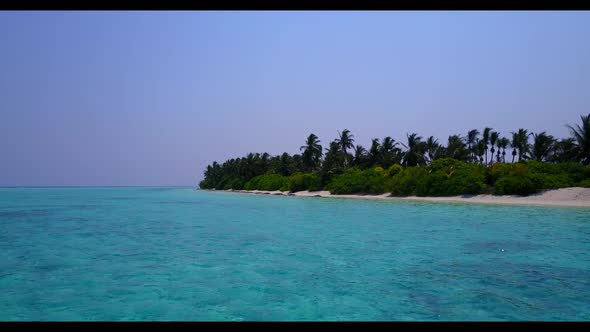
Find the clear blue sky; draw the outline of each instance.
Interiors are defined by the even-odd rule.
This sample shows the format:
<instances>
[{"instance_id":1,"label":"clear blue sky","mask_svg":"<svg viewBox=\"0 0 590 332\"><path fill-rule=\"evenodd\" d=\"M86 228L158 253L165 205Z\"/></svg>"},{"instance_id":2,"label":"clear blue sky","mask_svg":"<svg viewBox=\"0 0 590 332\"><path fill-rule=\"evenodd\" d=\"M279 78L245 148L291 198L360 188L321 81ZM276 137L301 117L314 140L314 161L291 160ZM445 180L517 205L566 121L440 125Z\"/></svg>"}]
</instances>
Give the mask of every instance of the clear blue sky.
<instances>
[{"instance_id":1,"label":"clear blue sky","mask_svg":"<svg viewBox=\"0 0 590 332\"><path fill-rule=\"evenodd\" d=\"M545 130L560 138L568 136L567 123L579 123L579 115L590 113L590 12L267 12L0 12L0 186L105 185L196 185L207 164L252 152L297 153L309 132L317 134L325 147L344 128L350 129L359 143L367 147L371 138L389 136L402 141L408 132L435 136L445 143L449 134L464 134L470 129L490 126L506 135L522 126L534 132Z\"/></svg>"}]
</instances>

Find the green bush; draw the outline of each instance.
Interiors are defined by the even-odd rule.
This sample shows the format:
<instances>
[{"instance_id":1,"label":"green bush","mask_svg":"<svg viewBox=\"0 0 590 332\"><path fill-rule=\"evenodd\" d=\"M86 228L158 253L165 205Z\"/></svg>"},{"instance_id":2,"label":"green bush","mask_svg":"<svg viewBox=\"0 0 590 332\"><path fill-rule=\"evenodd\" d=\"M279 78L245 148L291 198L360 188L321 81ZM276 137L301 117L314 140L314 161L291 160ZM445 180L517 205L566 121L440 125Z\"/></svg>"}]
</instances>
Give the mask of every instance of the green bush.
<instances>
[{"instance_id":1,"label":"green bush","mask_svg":"<svg viewBox=\"0 0 590 332\"><path fill-rule=\"evenodd\" d=\"M583 179L579 181L578 186L582 187L586 187L586 188L590 187L590 165L587 165L585 168L583 175Z\"/></svg>"},{"instance_id":2,"label":"green bush","mask_svg":"<svg viewBox=\"0 0 590 332\"><path fill-rule=\"evenodd\" d=\"M436 196L432 193L439 193L444 191L444 186L447 179L447 175L442 171L435 171L437 172L430 173L424 176L418 181L416 182L415 189L413 192L416 196Z\"/></svg>"},{"instance_id":3,"label":"green bush","mask_svg":"<svg viewBox=\"0 0 590 332\"><path fill-rule=\"evenodd\" d=\"M532 180L529 176L510 175L501 178L495 183L493 191L494 195L518 195L525 196L539 192L541 188L538 183Z\"/></svg>"},{"instance_id":4,"label":"green bush","mask_svg":"<svg viewBox=\"0 0 590 332\"><path fill-rule=\"evenodd\" d=\"M527 161L527 163L532 180L539 184L544 189L551 189L569 187L575 186L578 183L590 178L590 168L584 166L578 163L568 162L555 164L549 163L544 163L536 161Z\"/></svg>"},{"instance_id":5,"label":"green bush","mask_svg":"<svg viewBox=\"0 0 590 332\"><path fill-rule=\"evenodd\" d=\"M311 191L318 190L319 184L319 179L316 174L308 173L295 173L289 177L287 185L285 190L289 190L290 192L294 192L307 190Z\"/></svg>"},{"instance_id":6,"label":"green bush","mask_svg":"<svg viewBox=\"0 0 590 332\"><path fill-rule=\"evenodd\" d=\"M558 174L561 172L556 164L554 164L546 162L541 162L534 160L528 160L530 161L526 161L526 164L530 173L533 174L540 174L538 173L547 174Z\"/></svg>"},{"instance_id":7,"label":"green bush","mask_svg":"<svg viewBox=\"0 0 590 332\"><path fill-rule=\"evenodd\" d=\"M448 178L442 191L432 193L433 196L451 196L467 194L468 195L475 195L481 193L485 186L486 176L485 178L484 172L482 172L475 168L460 168L452 175Z\"/></svg>"},{"instance_id":8,"label":"green bush","mask_svg":"<svg viewBox=\"0 0 590 332\"><path fill-rule=\"evenodd\" d=\"M203 179L199 184L199 188L204 189L209 189L213 188L213 185L211 181L207 179Z\"/></svg>"},{"instance_id":9,"label":"green bush","mask_svg":"<svg viewBox=\"0 0 590 332\"><path fill-rule=\"evenodd\" d=\"M397 174L392 178L389 185L390 191L392 195L401 196L407 196L416 194L416 187L419 181L422 181L424 177L428 174L426 167L408 167Z\"/></svg>"},{"instance_id":10,"label":"green bush","mask_svg":"<svg viewBox=\"0 0 590 332\"><path fill-rule=\"evenodd\" d=\"M562 163L556 164L557 169L560 174L565 174L571 178L575 183L582 181L589 178L588 173L588 168L583 165L579 163L571 162L566 162Z\"/></svg>"},{"instance_id":11,"label":"green bush","mask_svg":"<svg viewBox=\"0 0 590 332\"><path fill-rule=\"evenodd\" d=\"M236 179L238 178L234 179L228 180L224 183L223 189L227 190L229 189L240 190L244 188L244 182L240 179Z\"/></svg>"},{"instance_id":12,"label":"green bush","mask_svg":"<svg viewBox=\"0 0 590 332\"><path fill-rule=\"evenodd\" d=\"M494 185L493 184L502 177L507 176L508 176L513 164L505 163L499 163L499 162L494 164L493 165L490 170L491 179L490 184Z\"/></svg>"},{"instance_id":13,"label":"green bush","mask_svg":"<svg viewBox=\"0 0 590 332\"><path fill-rule=\"evenodd\" d=\"M476 195L481 193L487 188L487 184L491 176L489 170L489 168L483 165L463 163L464 167L459 167L454 177L452 177L449 186L449 194L455 195L464 194Z\"/></svg>"},{"instance_id":14,"label":"green bush","mask_svg":"<svg viewBox=\"0 0 590 332\"><path fill-rule=\"evenodd\" d=\"M380 173L371 171L373 170L368 169L363 172L368 183L365 193L372 193L379 194L387 192L388 184L391 179L387 177L387 172Z\"/></svg>"},{"instance_id":15,"label":"green bush","mask_svg":"<svg viewBox=\"0 0 590 332\"><path fill-rule=\"evenodd\" d=\"M590 169L579 163L570 162L554 164L552 163L531 160L510 164L494 164L491 169L492 180L495 194L513 194L526 195L537 192L542 189L554 189L574 186L584 180L590 178Z\"/></svg>"},{"instance_id":16,"label":"green bush","mask_svg":"<svg viewBox=\"0 0 590 332\"><path fill-rule=\"evenodd\" d=\"M551 174L537 173L533 173L528 176L539 188L544 189L554 189L561 188L570 187L574 186L574 182L568 175L564 174Z\"/></svg>"},{"instance_id":17,"label":"green bush","mask_svg":"<svg viewBox=\"0 0 590 332\"><path fill-rule=\"evenodd\" d=\"M386 176L392 177L394 176L403 170L403 168L402 166L398 164L395 164L388 168Z\"/></svg>"},{"instance_id":18,"label":"green bush","mask_svg":"<svg viewBox=\"0 0 590 332\"><path fill-rule=\"evenodd\" d=\"M223 190L225 187L225 185L227 181L227 179L224 179L222 180L215 185L215 189L218 190Z\"/></svg>"},{"instance_id":19,"label":"green bush","mask_svg":"<svg viewBox=\"0 0 590 332\"><path fill-rule=\"evenodd\" d=\"M311 182L308 188L309 191L317 191L324 190L324 186L325 187L322 182L319 175L315 175L314 173L315 179L315 180Z\"/></svg>"},{"instance_id":20,"label":"green bush","mask_svg":"<svg viewBox=\"0 0 590 332\"><path fill-rule=\"evenodd\" d=\"M427 167L434 172L434 171L443 170L447 170L452 167L456 166L459 161L455 159L451 158L442 158L435 160Z\"/></svg>"},{"instance_id":21,"label":"green bush","mask_svg":"<svg viewBox=\"0 0 590 332\"><path fill-rule=\"evenodd\" d=\"M528 174L528 167L526 163L524 162L517 162L519 163L512 164L510 169L507 175L524 176Z\"/></svg>"},{"instance_id":22,"label":"green bush","mask_svg":"<svg viewBox=\"0 0 590 332\"><path fill-rule=\"evenodd\" d=\"M318 179L318 183L317 185L320 189L317 190L321 190L321 188L326 188L327 186L334 178L342 173L341 169L328 170L324 170L322 169L317 173ZM309 190L312 191L314 190Z\"/></svg>"},{"instance_id":23,"label":"green bush","mask_svg":"<svg viewBox=\"0 0 590 332\"><path fill-rule=\"evenodd\" d=\"M364 178L363 173L361 170L355 168L347 171L342 174L334 176L328 184L327 183L326 189L330 191L333 194L349 194L363 192L366 187L366 182Z\"/></svg>"},{"instance_id":24,"label":"green bush","mask_svg":"<svg viewBox=\"0 0 590 332\"><path fill-rule=\"evenodd\" d=\"M288 182L288 178L280 175L274 174L266 174L258 176L253 178L244 185L245 190L259 190L272 191L279 190L285 186Z\"/></svg>"},{"instance_id":25,"label":"green bush","mask_svg":"<svg viewBox=\"0 0 590 332\"><path fill-rule=\"evenodd\" d=\"M244 188L246 190L255 190L257 187L258 189L258 183L260 179L260 176L252 178L252 179L245 183Z\"/></svg>"},{"instance_id":26,"label":"green bush","mask_svg":"<svg viewBox=\"0 0 590 332\"><path fill-rule=\"evenodd\" d=\"M334 177L330 183L325 188L333 194L342 194L365 193L385 193L387 186L386 187L387 178L382 173L381 171L373 169L362 170L356 169L351 169L340 175Z\"/></svg>"},{"instance_id":27,"label":"green bush","mask_svg":"<svg viewBox=\"0 0 590 332\"><path fill-rule=\"evenodd\" d=\"M382 168L381 166L376 166L378 167L374 167L373 170L374 171L378 174L382 176L387 176L387 171Z\"/></svg>"},{"instance_id":28,"label":"green bush","mask_svg":"<svg viewBox=\"0 0 590 332\"><path fill-rule=\"evenodd\" d=\"M516 163L496 163L490 168L489 173L489 179L488 183L493 186L500 178L512 175L517 176L524 176L530 173L527 164L523 161Z\"/></svg>"},{"instance_id":29,"label":"green bush","mask_svg":"<svg viewBox=\"0 0 590 332\"><path fill-rule=\"evenodd\" d=\"M433 162L430 168L430 172L417 183L416 190L416 195L421 196L452 196L466 194L480 194L485 187L486 177L486 167L475 164L469 164L448 158L439 163Z\"/></svg>"},{"instance_id":30,"label":"green bush","mask_svg":"<svg viewBox=\"0 0 590 332\"><path fill-rule=\"evenodd\" d=\"M570 162L556 164L529 160L516 163L506 163L496 162L490 167L476 163L467 163L450 158L442 158L434 161L428 166L403 168L396 163L387 169L376 167L364 170L354 167L341 174L342 170L322 171L318 173L295 173L288 177L275 174L267 174L254 177L245 183L242 179L227 176L215 182L205 179L198 184L201 188L262 190L301 191L305 190L316 191L325 188L334 194L373 193L390 192L394 195L401 196L415 195L422 196L452 196L466 194L479 194L483 192L504 195L512 194L527 195L538 192L543 189L552 189L576 186L590 187L590 166Z\"/></svg>"}]
</instances>

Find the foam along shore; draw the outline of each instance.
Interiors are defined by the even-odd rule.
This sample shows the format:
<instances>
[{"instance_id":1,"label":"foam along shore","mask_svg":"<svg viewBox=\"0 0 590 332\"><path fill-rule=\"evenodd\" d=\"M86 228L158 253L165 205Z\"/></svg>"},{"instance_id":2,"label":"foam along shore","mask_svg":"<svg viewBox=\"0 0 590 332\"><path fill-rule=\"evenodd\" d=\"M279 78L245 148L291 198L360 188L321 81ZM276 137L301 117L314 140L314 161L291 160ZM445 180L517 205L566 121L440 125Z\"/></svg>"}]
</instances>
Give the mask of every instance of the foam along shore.
<instances>
[{"instance_id":1,"label":"foam along shore","mask_svg":"<svg viewBox=\"0 0 590 332\"><path fill-rule=\"evenodd\" d=\"M539 194L527 196L506 195L506 196L485 195L440 197L419 197L415 196L403 197L398 197L392 196L388 193L377 195L365 195L361 194L349 195L334 195L327 191L317 191L315 192L303 191L291 193L278 191L242 190L225 190L227 191L253 194L310 197L346 198L357 199L396 200L434 202L452 202L465 203L488 204L521 205L555 206L570 207L590 207L590 188L571 187L545 191Z\"/></svg>"}]
</instances>

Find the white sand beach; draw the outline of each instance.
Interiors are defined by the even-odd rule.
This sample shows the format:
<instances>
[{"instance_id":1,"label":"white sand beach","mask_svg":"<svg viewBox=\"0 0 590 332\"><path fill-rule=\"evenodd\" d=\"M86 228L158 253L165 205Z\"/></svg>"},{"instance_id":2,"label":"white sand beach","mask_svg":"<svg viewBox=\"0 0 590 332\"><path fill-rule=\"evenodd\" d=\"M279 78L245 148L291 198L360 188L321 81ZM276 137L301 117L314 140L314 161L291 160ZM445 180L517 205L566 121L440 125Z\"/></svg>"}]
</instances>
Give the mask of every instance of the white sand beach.
<instances>
[{"instance_id":1,"label":"white sand beach","mask_svg":"<svg viewBox=\"0 0 590 332\"><path fill-rule=\"evenodd\" d=\"M526 197L513 195L500 196L488 195L462 196L440 197L418 197L414 196L404 197L393 197L388 193L377 195L333 195L328 191L317 191L315 192L303 191L292 193L278 191L265 191L255 190L251 191L243 190L229 190L227 191L265 195L278 195L308 197L319 197L338 198L361 199L396 200L435 202L442 202L447 203L451 202L462 203L491 204L514 205L562 206L563 207L590 207L590 188L573 187L545 191L539 194L527 196Z\"/></svg>"}]
</instances>

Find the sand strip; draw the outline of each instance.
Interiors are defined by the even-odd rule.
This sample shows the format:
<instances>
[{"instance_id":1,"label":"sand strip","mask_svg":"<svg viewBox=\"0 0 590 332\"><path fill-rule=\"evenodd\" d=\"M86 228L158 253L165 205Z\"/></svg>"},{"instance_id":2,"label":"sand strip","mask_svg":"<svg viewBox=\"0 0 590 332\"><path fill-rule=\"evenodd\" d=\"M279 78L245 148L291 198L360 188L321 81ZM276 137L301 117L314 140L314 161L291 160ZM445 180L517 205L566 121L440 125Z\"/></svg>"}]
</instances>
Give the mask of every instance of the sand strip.
<instances>
[{"instance_id":1,"label":"sand strip","mask_svg":"<svg viewBox=\"0 0 590 332\"><path fill-rule=\"evenodd\" d=\"M488 195L462 196L440 197L418 197L414 196L406 197L391 197L389 193L378 195L364 195L360 194L352 195L333 195L328 191L317 191L315 192L303 191L292 193L278 191L263 191L255 190L251 191L243 190L226 190L228 191L253 194L266 195L277 195L307 197L342 198L359 199L390 200L436 202L447 203L466 203L487 204L520 205L555 206L570 207L586 207L590 208L590 188L571 187L552 190L548 190L539 194L524 197L513 195L500 196Z\"/></svg>"}]
</instances>

